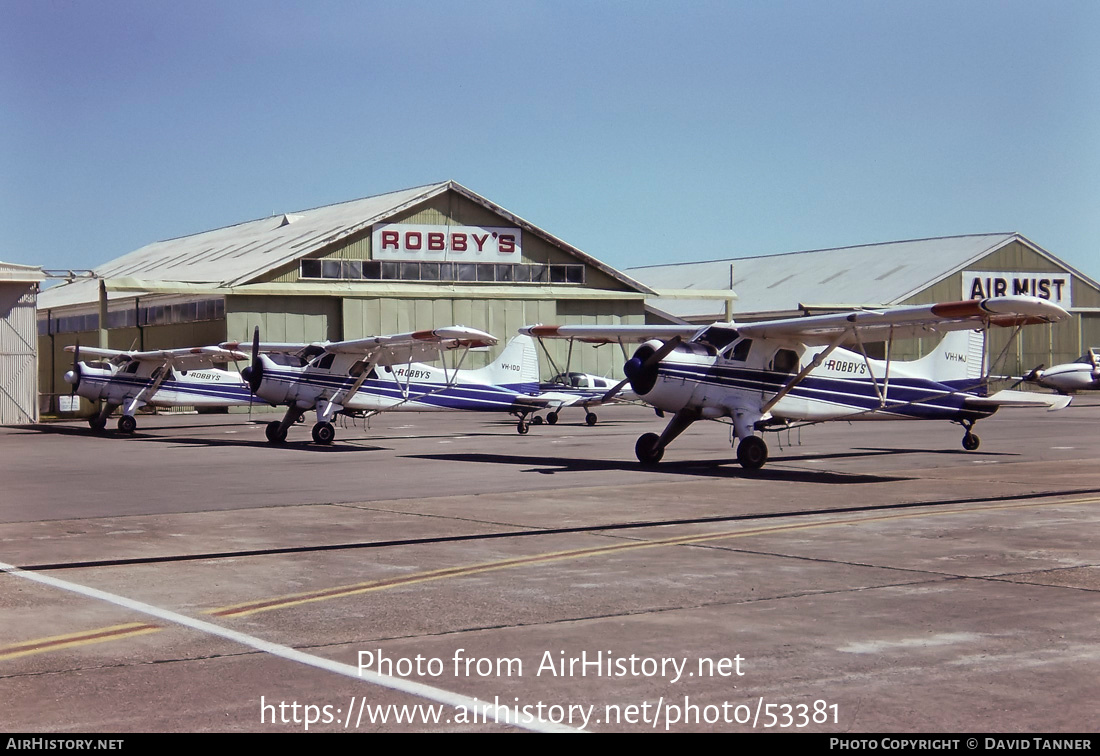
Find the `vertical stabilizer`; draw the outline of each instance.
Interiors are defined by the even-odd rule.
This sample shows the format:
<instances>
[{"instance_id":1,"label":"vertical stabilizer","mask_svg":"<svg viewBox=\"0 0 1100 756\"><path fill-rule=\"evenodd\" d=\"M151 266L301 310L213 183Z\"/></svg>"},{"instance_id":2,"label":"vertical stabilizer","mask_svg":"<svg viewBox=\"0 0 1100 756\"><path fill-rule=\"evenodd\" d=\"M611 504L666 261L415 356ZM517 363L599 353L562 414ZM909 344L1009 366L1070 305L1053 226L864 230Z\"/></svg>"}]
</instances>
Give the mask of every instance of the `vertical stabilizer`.
<instances>
[{"instance_id":1,"label":"vertical stabilizer","mask_svg":"<svg viewBox=\"0 0 1100 756\"><path fill-rule=\"evenodd\" d=\"M910 364L913 370L922 377L940 382L967 381L975 382L984 376L984 332L973 330L949 331L937 346L926 356Z\"/></svg>"},{"instance_id":2,"label":"vertical stabilizer","mask_svg":"<svg viewBox=\"0 0 1100 756\"><path fill-rule=\"evenodd\" d=\"M498 358L484 368L469 371L470 376L494 385L503 386L524 394L539 394L539 386L540 372L536 342L531 336L519 335L510 340Z\"/></svg>"}]
</instances>

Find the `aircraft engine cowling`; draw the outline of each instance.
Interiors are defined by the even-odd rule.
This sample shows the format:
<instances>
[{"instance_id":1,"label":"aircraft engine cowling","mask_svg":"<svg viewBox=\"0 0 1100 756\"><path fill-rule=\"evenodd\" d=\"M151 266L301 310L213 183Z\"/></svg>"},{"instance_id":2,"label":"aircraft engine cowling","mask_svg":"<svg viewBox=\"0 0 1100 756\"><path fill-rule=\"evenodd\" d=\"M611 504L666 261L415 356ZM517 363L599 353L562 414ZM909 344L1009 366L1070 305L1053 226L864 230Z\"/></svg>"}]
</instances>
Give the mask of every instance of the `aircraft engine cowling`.
<instances>
[{"instance_id":1,"label":"aircraft engine cowling","mask_svg":"<svg viewBox=\"0 0 1100 756\"><path fill-rule=\"evenodd\" d=\"M672 362L679 364L685 359L693 363L698 361L700 357L692 344L677 344L675 348L656 339L642 344L624 366L624 372L634 392L648 403L659 409L676 412L684 408L689 403L693 389L692 384L681 381L659 381L659 370L662 365L667 367Z\"/></svg>"},{"instance_id":2,"label":"aircraft engine cowling","mask_svg":"<svg viewBox=\"0 0 1100 756\"><path fill-rule=\"evenodd\" d=\"M83 363L76 363L71 370L65 373L64 380L73 386L74 393L92 401L97 401L102 398L103 390L114 373L110 370L89 367Z\"/></svg>"},{"instance_id":3,"label":"aircraft engine cowling","mask_svg":"<svg viewBox=\"0 0 1100 756\"><path fill-rule=\"evenodd\" d=\"M257 354L252 364L243 369L240 376L248 385L254 395L264 401L274 405L282 404L287 401L288 391L292 381L285 377L281 379L275 376L295 369L278 365L265 354Z\"/></svg>"}]
</instances>

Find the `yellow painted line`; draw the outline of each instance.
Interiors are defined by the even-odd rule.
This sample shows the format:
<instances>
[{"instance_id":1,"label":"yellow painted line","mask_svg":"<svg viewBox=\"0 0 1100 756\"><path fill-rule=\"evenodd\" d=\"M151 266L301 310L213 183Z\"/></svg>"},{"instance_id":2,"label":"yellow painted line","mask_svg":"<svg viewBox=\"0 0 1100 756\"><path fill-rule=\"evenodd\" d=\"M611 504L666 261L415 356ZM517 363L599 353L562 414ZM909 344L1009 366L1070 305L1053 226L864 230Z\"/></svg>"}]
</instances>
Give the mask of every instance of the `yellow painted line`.
<instances>
[{"instance_id":1,"label":"yellow painted line","mask_svg":"<svg viewBox=\"0 0 1100 756\"><path fill-rule=\"evenodd\" d=\"M583 549L566 550L433 570L379 580L357 583L316 591L303 592L205 610L204 614L222 617L238 617L399 587L514 568L643 549L694 544L792 531L891 521L911 518L1015 509L1100 503L1100 497L1070 500L997 504L965 509L910 511L870 516L858 516L812 523L803 522L734 531L673 537L648 541L633 541ZM49 651L70 646L97 643L154 632L162 628L155 625L132 623L72 635L28 641L14 646L0 647L0 660Z\"/></svg>"},{"instance_id":2,"label":"yellow painted line","mask_svg":"<svg viewBox=\"0 0 1100 756\"><path fill-rule=\"evenodd\" d=\"M159 626L146 623L127 623L88 631L48 637L0 647L0 661L67 648L93 644L155 632L161 629Z\"/></svg>"}]
</instances>

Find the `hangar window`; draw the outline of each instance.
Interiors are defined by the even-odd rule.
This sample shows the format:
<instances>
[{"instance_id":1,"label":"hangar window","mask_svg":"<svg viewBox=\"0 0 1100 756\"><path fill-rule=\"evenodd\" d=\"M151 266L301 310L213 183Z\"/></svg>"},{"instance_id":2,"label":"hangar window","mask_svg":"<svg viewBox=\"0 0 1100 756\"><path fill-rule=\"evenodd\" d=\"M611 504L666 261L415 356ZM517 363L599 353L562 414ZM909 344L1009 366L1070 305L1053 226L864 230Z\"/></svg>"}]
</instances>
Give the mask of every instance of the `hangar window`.
<instances>
[{"instance_id":1,"label":"hangar window","mask_svg":"<svg viewBox=\"0 0 1100 756\"><path fill-rule=\"evenodd\" d=\"M545 283L584 284L587 277L584 264L488 263L351 260L323 260L309 259L300 261L300 279L357 280L468 282Z\"/></svg>"}]
</instances>

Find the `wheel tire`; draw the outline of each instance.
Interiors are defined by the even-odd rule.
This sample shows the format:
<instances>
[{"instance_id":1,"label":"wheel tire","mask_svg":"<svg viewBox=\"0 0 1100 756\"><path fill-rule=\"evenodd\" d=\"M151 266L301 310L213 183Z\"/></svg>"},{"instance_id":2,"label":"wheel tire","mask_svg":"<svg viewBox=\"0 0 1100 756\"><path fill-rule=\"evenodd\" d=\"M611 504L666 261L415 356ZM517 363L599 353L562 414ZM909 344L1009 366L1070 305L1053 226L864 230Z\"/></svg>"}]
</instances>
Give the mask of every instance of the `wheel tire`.
<instances>
[{"instance_id":1,"label":"wheel tire","mask_svg":"<svg viewBox=\"0 0 1100 756\"><path fill-rule=\"evenodd\" d=\"M639 437L636 443L635 450L636 456L639 462L645 467L649 467L656 466L662 458L664 449L660 444L660 436L655 433L646 433Z\"/></svg>"},{"instance_id":2,"label":"wheel tire","mask_svg":"<svg viewBox=\"0 0 1100 756\"><path fill-rule=\"evenodd\" d=\"M537 416L532 419L531 424L537 425L541 425L544 421L542 417L541 416Z\"/></svg>"},{"instance_id":3,"label":"wheel tire","mask_svg":"<svg viewBox=\"0 0 1100 756\"><path fill-rule=\"evenodd\" d=\"M316 443L322 445L331 445L335 437L335 430L333 424L326 422L321 422L314 425L312 431L313 438Z\"/></svg>"},{"instance_id":4,"label":"wheel tire","mask_svg":"<svg viewBox=\"0 0 1100 756\"><path fill-rule=\"evenodd\" d=\"M963 448L968 451L973 451L978 449L980 445L980 439L975 433L967 432L964 436L962 442Z\"/></svg>"},{"instance_id":5,"label":"wheel tire","mask_svg":"<svg viewBox=\"0 0 1100 756\"><path fill-rule=\"evenodd\" d=\"M286 441L287 436L286 431L280 432L281 423L278 421L270 421L265 428L265 434L268 441L273 444L280 444Z\"/></svg>"},{"instance_id":6,"label":"wheel tire","mask_svg":"<svg viewBox=\"0 0 1100 756\"><path fill-rule=\"evenodd\" d=\"M529 424L524 420L520 419L517 424L517 431L520 435L524 435L528 433L529 428Z\"/></svg>"},{"instance_id":7,"label":"wheel tire","mask_svg":"<svg viewBox=\"0 0 1100 756\"><path fill-rule=\"evenodd\" d=\"M768 450L766 442L762 438L755 436L748 436L740 441L737 448L737 458L740 465L747 470L754 471L763 467L768 458Z\"/></svg>"},{"instance_id":8,"label":"wheel tire","mask_svg":"<svg viewBox=\"0 0 1100 756\"><path fill-rule=\"evenodd\" d=\"M102 419L97 416L89 419L89 426L93 431L100 432L104 430L106 425L106 419L104 418Z\"/></svg>"},{"instance_id":9,"label":"wheel tire","mask_svg":"<svg viewBox=\"0 0 1100 756\"><path fill-rule=\"evenodd\" d=\"M558 421L559 417L557 412L549 412L546 417L546 422L550 425L555 425Z\"/></svg>"},{"instance_id":10,"label":"wheel tire","mask_svg":"<svg viewBox=\"0 0 1100 756\"><path fill-rule=\"evenodd\" d=\"M119 419L117 425L119 432L126 434L133 434L135 431L137 426L136 419L132 416L123 414Z\"/></svg>"},{"instance_id":11,"label":"wheel tire","mask_svg":"<svg viewBox=\"0 0 1100 756\"><path fill-rule=\"evenodd\" d=\"M596 414L591 412L588 412L585 417L585 421L588 426L592 426L596 425L598 418Z\"/></svg>"}]
</instances>

